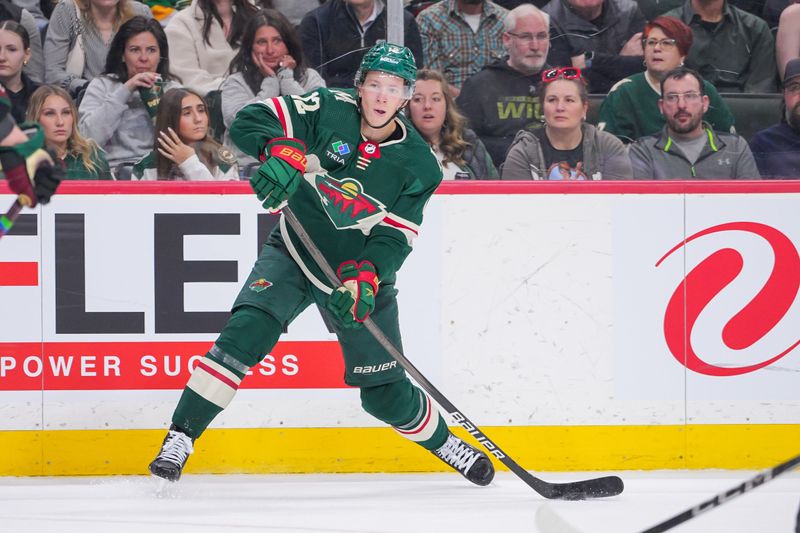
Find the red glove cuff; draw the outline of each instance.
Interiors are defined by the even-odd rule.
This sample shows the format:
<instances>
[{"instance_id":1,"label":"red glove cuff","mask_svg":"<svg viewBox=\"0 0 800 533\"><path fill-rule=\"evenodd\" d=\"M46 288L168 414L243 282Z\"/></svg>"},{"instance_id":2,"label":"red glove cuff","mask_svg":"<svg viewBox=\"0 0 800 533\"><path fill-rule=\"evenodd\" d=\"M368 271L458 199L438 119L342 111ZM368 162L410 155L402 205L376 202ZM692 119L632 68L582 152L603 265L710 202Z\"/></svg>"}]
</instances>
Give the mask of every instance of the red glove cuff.
<instances>
[{"instance_id":1,"label":"red glove cuff","mask_svg":"<svg viewBox=\"0 0 800 533\"><path fill-rule=\"evenodd\" d=\"M342 263L337 270L337 274L342 282L350 281L354 280L358 282L366 282L372 287L374 294L378 294L379 281L375 267L370 261L364 260L358 263L354 260L350 260ZM347 272L342 271L347 270Z\"/></svg>"},{"instance_id":2,"label":"red glove cuff","mask_svg":"<svg viewBox=\"0 0 800 533\"><path fill-rule=\"evenodd\" d=\"M275 138L266 145L263 157L262 162L266 160L267 155L281 159L301 173L305 173L307 164L306 152L306 148L302 141L292 138Z\"/></svg>"}]
</instances>

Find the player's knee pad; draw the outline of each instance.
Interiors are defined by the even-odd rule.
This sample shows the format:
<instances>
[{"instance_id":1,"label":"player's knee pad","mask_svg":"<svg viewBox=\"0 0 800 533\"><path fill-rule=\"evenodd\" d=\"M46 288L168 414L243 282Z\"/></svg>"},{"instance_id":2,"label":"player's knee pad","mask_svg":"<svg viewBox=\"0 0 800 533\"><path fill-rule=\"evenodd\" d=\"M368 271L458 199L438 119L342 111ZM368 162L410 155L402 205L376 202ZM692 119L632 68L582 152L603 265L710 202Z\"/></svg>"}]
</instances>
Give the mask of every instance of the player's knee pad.
<instances>
[{"instance_id":1,"label":"player's knee pad","mask_svg":"<svg viewBox=\"0 0 800 533\"><path fill-rule=\"evenodd\" d=\"M244 373L259 362L275 345L283 330L282 325L274 317L262 310L251 306L237 307L215 343L216 350L226 356L223 362L234 366L233 370L238 370L234 362L238 362ZM210 352L211 357L215 355Z\"/></svg>"},{"instance_id":2,"label":"player's knee pad","mask_svg":"<svg viewBox=\"0 0 800 533\"><path fill-rule=\"evenodd\" d=\"M360 392L363 409L376 418L390 425L402 424L410 418L412 412L417 412L419 400L415 392L415 388L406 376L403 380L371 387L362 387Z\"/></svg>"}]
</instances>

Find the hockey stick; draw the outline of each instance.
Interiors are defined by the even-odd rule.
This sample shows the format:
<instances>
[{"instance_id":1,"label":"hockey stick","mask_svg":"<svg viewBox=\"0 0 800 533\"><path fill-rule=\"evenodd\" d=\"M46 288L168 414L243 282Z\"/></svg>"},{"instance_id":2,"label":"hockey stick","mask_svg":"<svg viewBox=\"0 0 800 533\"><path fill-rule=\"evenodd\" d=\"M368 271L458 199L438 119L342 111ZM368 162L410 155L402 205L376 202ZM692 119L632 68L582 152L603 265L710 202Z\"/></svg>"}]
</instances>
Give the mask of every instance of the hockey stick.
<instances>
[{"instance_id":1,"label":"hockey stick","mask_svg":"<svg viewBox=\"0 0 800 533\"><path fill-rule=\"evenodd\" d=\"M462 426L492 454L539 494L549 499L578 500L619 495L623 490L623 482L618 476L610 476L569 483L550 483L532 475L507 455L474 424L468 419L440 392L432 384L392 343L370 317L362 323L374 337L429 395L451 415L456 422ZM343 284L289 207L284 207L282 211L284 216L314 260L323 272L330 283L337 289Z\"/></svg>"},{"instance_id":2,"label":"hockey stick","mask_svg":"<svg viewBox=\"0 0 800 533\"><path fill-rule=\"evenodd\" d=\"M0 216L0 239L11 230L23 207L17 198L5 214Z\"/></svg>"},{"instance_id":3,"label":"hockey stick","mask_svg":"<svg viewBox=\"0 0 800 533\"><path fill-rule=\"evenodd\" d=\"M671 529L682 523L723 504L738 496L758 487L780 475L796 467L800 462L800 455L793 458L770 469L763 471L739 485L717 495L642 532L643 533L660 533Z\"/></svg>"}]
</instances>

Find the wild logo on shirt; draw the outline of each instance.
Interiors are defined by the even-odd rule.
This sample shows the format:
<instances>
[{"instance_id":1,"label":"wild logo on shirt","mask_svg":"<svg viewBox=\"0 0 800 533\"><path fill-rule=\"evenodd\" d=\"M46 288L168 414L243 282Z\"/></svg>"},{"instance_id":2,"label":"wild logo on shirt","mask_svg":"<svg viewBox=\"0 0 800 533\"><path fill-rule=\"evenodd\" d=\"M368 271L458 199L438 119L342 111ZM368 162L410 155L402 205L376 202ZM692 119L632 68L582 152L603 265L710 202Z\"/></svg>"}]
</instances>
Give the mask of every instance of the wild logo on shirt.
<instances>
[{"instance_id":1,"label":"wild logo on shirt","mask_svg":"<svg viewBox=\"0 0 800 533\"><path fill-rule=\"evenodd\" d=\"M314 174L314 186L318 193L325 211L337 229L345 229L357 227L367 228L371 226L370 220L380 221L386 214L385 207L381 202L365 193L361 184L357 180L350 178L338 180L323 172Z\"/></svg>"}]
</instances>

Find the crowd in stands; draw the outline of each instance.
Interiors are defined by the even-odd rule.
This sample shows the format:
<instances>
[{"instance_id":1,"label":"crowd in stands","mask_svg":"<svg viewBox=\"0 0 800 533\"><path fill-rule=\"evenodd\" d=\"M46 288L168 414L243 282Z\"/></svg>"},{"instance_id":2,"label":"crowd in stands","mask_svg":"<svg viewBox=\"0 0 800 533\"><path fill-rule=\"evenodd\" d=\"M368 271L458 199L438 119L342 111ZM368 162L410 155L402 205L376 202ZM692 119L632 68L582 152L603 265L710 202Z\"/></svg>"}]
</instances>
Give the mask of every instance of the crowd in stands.
<instances>
[{"instance_id":1,"label":"crowd in stands","mask_svg":"<svg viewBox=\"0 0 800 533\"><path fill-rule=\"evenodd\" d=\"M417 60L417 85L402 118L414 125L442 165L445 179L557 180L662 179L800 179L800 3L791 0L440 0L404 0L403 39ZM9 95L15 120L41 122L48 146L67 167L67 179L222 180L247 178L259 163L233 147L226 130L238 111L250 103L282 95L301 95L322 87L350 89L364 51L388 34L386 0L0 0L0 82ZM759 114L759 105L780 106L781 121L764 130L741 135L748 117L735 116L729 104L737 98L753 98L748 113Z\"/></svg>"}]
</instances>

